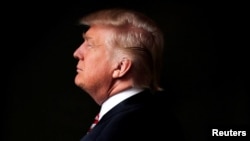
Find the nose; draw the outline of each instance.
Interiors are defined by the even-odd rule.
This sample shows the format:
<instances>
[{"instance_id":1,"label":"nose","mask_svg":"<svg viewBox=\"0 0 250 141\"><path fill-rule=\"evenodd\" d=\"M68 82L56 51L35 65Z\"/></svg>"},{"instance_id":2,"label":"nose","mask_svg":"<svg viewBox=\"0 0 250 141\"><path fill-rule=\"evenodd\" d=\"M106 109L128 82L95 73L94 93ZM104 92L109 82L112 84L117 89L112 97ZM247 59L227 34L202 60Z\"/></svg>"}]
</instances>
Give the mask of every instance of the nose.
<instances>
[{"instance_id":1,"label":"nose","mask_svg":"<svg viewBox=\"0 0 250 141\"><path fill-rule=\"evenodd\" d=\"M75 59L81 59L80 49L79 48L81 47L78 48L74 51L73 56Z\"/></svg>"}]
</instances>

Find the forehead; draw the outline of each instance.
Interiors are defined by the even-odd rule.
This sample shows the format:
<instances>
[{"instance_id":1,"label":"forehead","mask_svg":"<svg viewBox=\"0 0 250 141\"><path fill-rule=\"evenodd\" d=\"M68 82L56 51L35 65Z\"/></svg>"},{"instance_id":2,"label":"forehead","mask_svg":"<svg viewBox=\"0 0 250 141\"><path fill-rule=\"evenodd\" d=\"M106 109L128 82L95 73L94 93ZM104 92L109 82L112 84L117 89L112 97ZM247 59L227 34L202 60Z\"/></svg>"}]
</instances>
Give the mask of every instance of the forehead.
<instances>
[{"instance_id":1,"label":"forehead","mask_svg":"<svg viewBox=\"0 0 250 141\"><path fill-rule=\"evenodd\" d=\"M94 25L92 26L88 29L86 33L83 34L84 39L88 40L92 40L96 42L104 42L108 39L111 38L112 32L113 34L113 30L110 27L102 25Z\"/></svg>"}]
</instances>

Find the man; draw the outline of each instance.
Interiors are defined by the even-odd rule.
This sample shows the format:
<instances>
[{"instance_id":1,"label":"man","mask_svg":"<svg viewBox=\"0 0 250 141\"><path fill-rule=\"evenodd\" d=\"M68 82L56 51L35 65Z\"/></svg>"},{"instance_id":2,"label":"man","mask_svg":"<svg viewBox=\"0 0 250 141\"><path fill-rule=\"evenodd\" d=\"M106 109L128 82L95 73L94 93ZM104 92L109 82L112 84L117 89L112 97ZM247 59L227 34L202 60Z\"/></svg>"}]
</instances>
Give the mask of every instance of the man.
<instances>
[{"instance_id":1,"label":"man","mask_svg":"<svg viewBox=\"0 0 250 141\"><path fill-rule=\"evenodd\" d=\"M160 140L171 139L171 136L176 138L181 134L177 125L171 109L167 104L169 102L161 100L167 97L161 95L163 89L159 85L160 78L161 59L164 45L163 34L154 21L148 17L138 12L124 9L104 9L91 14L81 19L80 23L89 27L83 35L84 41L74 53L74 57L78 59L77 70L77 74L75 78L75 84L81 88L89 94L97 104L101 106L100 112L96 120L95 127L88 132L80 141L128 141Z\"/></svg>"}]
</instances>

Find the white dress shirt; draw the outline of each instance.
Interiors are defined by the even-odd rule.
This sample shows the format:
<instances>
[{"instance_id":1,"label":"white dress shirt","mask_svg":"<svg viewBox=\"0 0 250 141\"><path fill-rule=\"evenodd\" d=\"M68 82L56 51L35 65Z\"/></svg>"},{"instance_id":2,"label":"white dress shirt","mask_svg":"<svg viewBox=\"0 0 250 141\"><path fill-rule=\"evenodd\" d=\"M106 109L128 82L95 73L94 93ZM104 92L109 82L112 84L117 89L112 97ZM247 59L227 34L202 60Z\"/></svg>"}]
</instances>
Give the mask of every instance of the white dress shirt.
<instances>
[{"instance_id":1,"label":"white dress shirt","mask_svg":"<svg viewBox=\"0 0 250 141\"><path fill-rule=\"evenodd\" d=\"M119 93L115 95L114 95L108 99L102 104L99 115L99 120L111 109L119 103L128 98L134 95L139 93L140 92L144 90L140 88L132 88L127 90L126 90Z\"/></svg>"}]
</instances>

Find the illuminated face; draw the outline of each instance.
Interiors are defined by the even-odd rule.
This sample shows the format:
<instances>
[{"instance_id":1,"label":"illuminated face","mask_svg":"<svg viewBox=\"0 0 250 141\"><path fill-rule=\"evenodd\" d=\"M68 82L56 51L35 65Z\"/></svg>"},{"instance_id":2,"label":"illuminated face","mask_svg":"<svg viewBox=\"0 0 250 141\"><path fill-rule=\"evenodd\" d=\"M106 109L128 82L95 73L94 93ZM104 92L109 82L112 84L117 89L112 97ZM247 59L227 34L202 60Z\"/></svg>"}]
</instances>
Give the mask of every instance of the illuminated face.
<instances>
[{"instance_id":1,"label":"illuminated face","mask_svg":"<svg viewBox=\"0 0 250 141\"><path fill-rule=\"evenodd\" d=\"M75 77L75 84L86 91L88 93L92 96L95 101L103 101L100 99L105 99L110 88L112 81L112 72L113 70L111 56L110 51L111 51L107 46L107 41L110 36L112 31L102 26L92 26L94 27L90 27L88 31L83 35L84 41L74 53L74 57L78 59L77 68L77 74Z\"/></svg>"}]
</instances>

